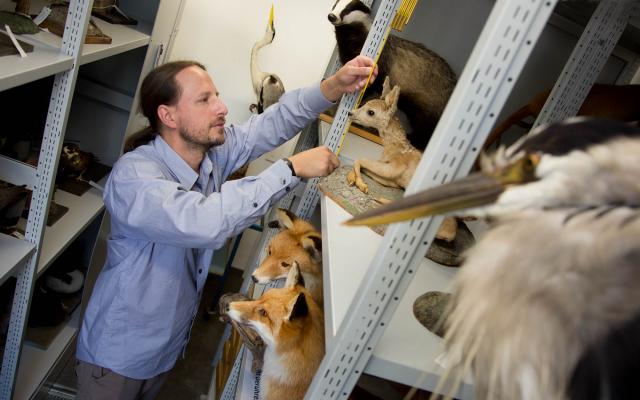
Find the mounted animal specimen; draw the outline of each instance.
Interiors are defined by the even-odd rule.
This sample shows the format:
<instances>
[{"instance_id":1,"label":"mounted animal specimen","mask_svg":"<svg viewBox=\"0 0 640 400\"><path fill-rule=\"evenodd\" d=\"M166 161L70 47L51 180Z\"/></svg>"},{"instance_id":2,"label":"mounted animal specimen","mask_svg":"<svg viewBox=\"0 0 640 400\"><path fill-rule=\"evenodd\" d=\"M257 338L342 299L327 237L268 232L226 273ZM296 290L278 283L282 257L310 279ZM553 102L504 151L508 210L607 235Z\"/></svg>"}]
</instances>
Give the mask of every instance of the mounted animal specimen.
<instances>
[{"instance_id":1,"label":"mounted animal specimen","mask_svg":"<svg viewBox=\"0 0 640 400\"><path fill-rule=\"evenodd\" d=\"M294 264L298 264L305 281L305 286L320 307L323 303L322 250L322 241L320 232L311 224L285 209L276 210L277 220L269 222L269 227L282 230L269 241L267 256L251 275L254 282L264 284L274 280L285 278Z\"/></svg>"},{"instance_id":2,"label":"mounted animal specimen","mask_svg":"<svg viewBox=\"0 0 640 400\"><path fill-rule=\"evenodd\" d=\"M392 85L398 85L404 89L398 101L398 108L406 114L411 126L411 132L408 137L413 146L420 150L424 150L452 92L456 82L456 75L444 59L421 44L390 35L377 62L380 76L389 76ZM370 8L358 0L338 0L327 18L334 25L340 60L343 64L360 53L372 24ZM374 83L370 90L381 93L380 83Z\"/></svg>"},{"instance_id":3,"label":"mounted animal specimen","mask_svg":"<svg viewBox=\"0 0 640 400\"><path fill-rule=\"evenodd\" d=\"M616 85L594 84L577 113L578 116L589 116L613 119L627 122L640 120L640 85ZM489 148L495 141L499 143L504 132L527 117L538 117L552 90L548 89L535 95L532 100L509 116L492 131L485 142L485 148Z\"/></svg>"},{"instance_id":4,"label":"mounted animal specimen","mask_svg":"<svg viewBox=\"0 0 640 400\"><path fill-rule=\"evenodd\" d=\"M257 99L257 103L251 104L250 109L251 112L260 114L271 105L277 102L285 91L284 86L280 78L275 73L266 73L261 70L258 64L258 51L272 42L275 36L275 30L273 22L273 8L272 6L268 24L264 35L262 39L254 44L251 53L251 74L253 89Z\"/></svg>"},{"instance_id":5,"label":"mounted animal specimen","mask_svg":"<svg viewBox=\"0 0 640 400\"><path fill-rule=\"evenodd\" d=\"M382 156L380 160L357 159L354 163L354 167L347 177L347 183L351 186L355 184L363 193L368 193L368 186L362 179L361 173L362 169L374 180L387 187L406 189L422 157L422 153L413 146L409 141L399 119L395 114L400 93L400 88L397 84L391 90L388 75L384 80L382 98L371 100L359 108L349 113L350 120L365 126L376 128L381 136L383 144ZM455 238L457 226L455 218L446 218L438 234L438 239L451 241Z\"/></svg>"}]
</instances>

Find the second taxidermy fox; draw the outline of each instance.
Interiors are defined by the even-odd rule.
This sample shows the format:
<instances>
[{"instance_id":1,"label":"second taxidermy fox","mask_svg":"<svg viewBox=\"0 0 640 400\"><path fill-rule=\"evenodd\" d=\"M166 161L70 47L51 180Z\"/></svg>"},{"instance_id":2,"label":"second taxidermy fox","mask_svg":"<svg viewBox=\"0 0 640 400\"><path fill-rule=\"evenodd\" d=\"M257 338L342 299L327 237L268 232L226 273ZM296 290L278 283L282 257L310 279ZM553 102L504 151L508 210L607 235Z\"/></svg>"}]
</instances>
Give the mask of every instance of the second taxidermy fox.
<instances>
[{"instance_id":1,"label":"second taxidermy fox","mask_svg":"<svg viewBox=\"0 0 640 400\"><path fill-rule=\"evenodd\" d=\"M277 220L269 223L270 228L277 227L282 230L269 241L267 256L253 273L252 278L254 282L264 284L274 280L285 278L294 263L297 262L305 281L305 285L316 303L322 307L323 302L322 269L322 243L321 235L313 225L287 210L277 209Z\"/></svg>"},{"instance_id":2,"label":"second taxidermy fox","mask_svg":"<svg viewBox=\"0 0 640 400\"><path fill-rule=\"evenodd\" d=\"M250 326L259 334L266 346L260 386L261 398L268 400L294 400L303 399L309 385L324 355L324 320L322 311L304 287L304 281L296 263L290 268L284 288L271 289L264 293L259 300L230 302L227 316L238 323Z\"/></svg>"}]
</instances>

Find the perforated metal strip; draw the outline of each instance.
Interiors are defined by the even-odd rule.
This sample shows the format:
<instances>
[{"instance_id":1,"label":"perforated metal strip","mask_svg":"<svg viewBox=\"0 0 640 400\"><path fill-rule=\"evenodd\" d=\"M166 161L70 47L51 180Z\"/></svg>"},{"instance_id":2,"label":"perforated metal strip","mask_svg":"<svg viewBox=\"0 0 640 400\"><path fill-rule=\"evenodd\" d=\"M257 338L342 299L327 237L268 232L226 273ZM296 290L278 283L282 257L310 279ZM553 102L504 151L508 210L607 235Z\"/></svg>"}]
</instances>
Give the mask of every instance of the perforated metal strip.
<instances>
[{"instance_id":1,"label":"perforated metal strip","mask_svg":"<svg viewBox=\"0 0 640 400\"><path fill-rule=\"evenodd\" d=\"M495 5L424 154L407 192L437 185L468 174L477 154L523 67L553 8L555 1L528 0L498 0ZM376 345L412 278L435 234L442 217L437 217L390 225L368 271L358 289L334 340L334 345L325 356L306 395L305 399L346 399L371 356Z\"/></svg>"},{"instance_id":2,"label":"perforated metal strip","mask_svg":"<svg viewBox=\"0 0 640 400\"><path fill-rule=\"evenodd\" d=\"M598 5L584 30L542 110L535 122L534 127L559 121L576 115L603 67L617 43L628 22L634 1L603 0Z\"/></svg>"},{"instance_id":3,"label":"perforated metal strip","mask_svg":"<svg viewBox=\"0 0 640 400\"><path fill-rule=\"evenodd\" d=\"M25 234L26 240L36 245L36 250L18 276L0 377L0 399L11 399L14 388L24 333L36 271L45 229L48 206L52 196L53 184L66 125L68 112L77 75L78 58L87 26L91 0L75 0L70 3L61 49L62 54L74 57L75 61L72 69L58 74L55 76L37 169Z\"/></svg>"},{"instance_id":4,"label":"perforated metal strip","mask_svg":"<svg viewBox=\"0 0 640 400\"><path fill-rule=\"evenodd\" d=\"M379 8L361 52L360 53L373 59L377 59L377 54L381 51L390 28L390 24L400 3L400 0L384 0L381 4ZM341 100L333 122L324 144L326 146L336 153L340 145L348 128L348 112L354 109L360 96L360 92L355 94L344 95ZM305 219L309 219L319 199L317 184L319 180L318 178L308 180L304 193L295 213L299 217Z\"/></svg>"}]
</instances>

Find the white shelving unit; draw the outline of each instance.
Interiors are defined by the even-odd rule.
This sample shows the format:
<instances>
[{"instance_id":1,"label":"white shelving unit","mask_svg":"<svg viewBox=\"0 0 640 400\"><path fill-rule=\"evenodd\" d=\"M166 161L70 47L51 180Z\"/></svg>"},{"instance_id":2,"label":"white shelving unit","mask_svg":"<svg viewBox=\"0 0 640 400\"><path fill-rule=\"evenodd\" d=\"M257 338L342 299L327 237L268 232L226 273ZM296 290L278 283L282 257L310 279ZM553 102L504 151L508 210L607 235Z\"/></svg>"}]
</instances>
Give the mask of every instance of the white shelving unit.
<instances>
[{"instance_id":1,"label":"white shelving unit","mask_svg":"<svg viewBox=\"0 0 640 400\"><path fill-rule=\"evenodd\" d=\"M449 285L458 268L446 267L425 258L417 270L415 277L400 300L399 311L395 313L382 337L376 346L364 372L411 386L416 386L432 391L443 368L434 361L442 353L441 339L419 324L411 312L414 299L428 291L448 291ZM352 216L326 196L321 196L325 314L325 343L327 352L331 351L340 325L347 316L348 309L353 300L357 287L364 277L375 255L374 249L378 248L382 242L383 237L366 227L348 227L340 224ZM458 398L471 398L471 386L465 385Z\"/></svg>"},{"instance_id":2,"label":"white shelving unit","mask_svg":"<svg viewBox=\"0 0 640 400\"><path fill-rule=\"evenodd\" d=\"M2 254L2 259L0 262L0 284L4 283L7 278L12 275L15 270L21 267L31 254L33 253L35 246L27 241L18 239L8 235L0 234L0 254Z\"/></svg>"},{"instance_id":3,"label":"white shelving unit","mask_svg":"<svg viewBox=\"0 0 640 400\"><path fill-rule=\"evenodd\" d=\"M109 135L110 140L123 140L126 128L137 110L132 107L142 77L153 67L164 60L159 49L170 46L182 1L145 0L143 5L134 0L119 1L120 8L139 21L137 25L116 25L93 17L95 24L112 39L112 44L82 44L91 8L92 0L74 0L69 4L74 16L66 21L69 28L64 39L45 31L32 35L17 35L20 40L35 46L25 59L18 56L0 56L0 92L9 89L20 90L20 86L46 77L55 76L39 162L36 168L0 155L0 178L16 185L25 184L33 193L29 217L22 227L26 229L26 241L0 234L0 284L13 274L18 277L12 311L10 327L0 377L0 399L18 398L25 399L35 396L77 334L83 308L79 306L45 351L23 342L34 283L69 245L86 232L89 225L95 226L90 230L89 246L93 246L99 238L95 233L97 225L92 223L104 210L101 191L93 187L80 196L52 188L63 140L70 138L84 146L106 152L99 159L116 160L122 144L105 149L98 136ZM52 226L48 228L44 222L51 200L70 209ZM92 257L87 275L95 275L105 260L99 257ZM108 63L89 67L76 89L76 79L83 66L91 63ZM83 102L92 102L91 115L84 113L74 114L74 107L83 110ZM45 1L36 0L31 2L31 14L38 14ZM7 0L0 0L0 9L11 10L15 5ZM94 99L103 99L106 93L109 100L96 107ZM117 71L118 75L104 75L103 71ZM124 61L129 71L121 70ZM113 132L116 127L122 127L122 132ZM104 186L105 177L97 185ZM97 74L98 82L91 81Z\"/></svg>"}]
</instances>

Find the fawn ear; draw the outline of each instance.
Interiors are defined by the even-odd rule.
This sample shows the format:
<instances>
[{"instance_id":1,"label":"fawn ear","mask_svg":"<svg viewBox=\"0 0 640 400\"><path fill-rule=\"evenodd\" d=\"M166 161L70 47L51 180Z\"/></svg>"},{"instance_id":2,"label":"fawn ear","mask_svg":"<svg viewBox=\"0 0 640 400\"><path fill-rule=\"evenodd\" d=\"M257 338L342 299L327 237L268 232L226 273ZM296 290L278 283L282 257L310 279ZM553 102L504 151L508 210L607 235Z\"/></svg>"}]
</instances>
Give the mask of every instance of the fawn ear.
<instances>
[{"instance_id":1,"label":"fawn ear","mask_svg":"<svg viewBox=\"0 0 640 400\"><path fill-rule=\"evenodd\" d=\"M268 225L270 228L291 229L293 228L294 221L298 219L296 215L286 209L278 208L276 211L277 220L269 222Z\"/></svg>"},{"instance_id":2,"label":"fawn ear","mask_svg":"<svg viewBox=\"0 0 640 400\"><path fill-rule=\"evenodd\" d=\"M397 84L396 86L394 86L392 90L388 92L384 99L386 105L389 112L390 111L395 112L397 108L397 104L400 92L400 88Z\"/></svg>"},{"instance_id":3,"label":"fawn ear","mask_svg":"<svg viewBox=\"0 0 640 400\"><path fill-rule=\"evenodd\" d=\"M297 261L293 261L293 264L288 272L284 287L287 288L293 287L297 285L304 287L305 285L304 279L300 271L299 263Z\"/></svg>"},{"instance_id":4,"label":"fawn ear","mask_svg":"<svg viewBox=\"0 0 640 400\"><path fill-rule=\"evenodd\" d=\"M384 99L389 92L390 90L390 85L389 76L387 75L383 83L383 88L381 98Z\"/></svg>"}]
</instances>

